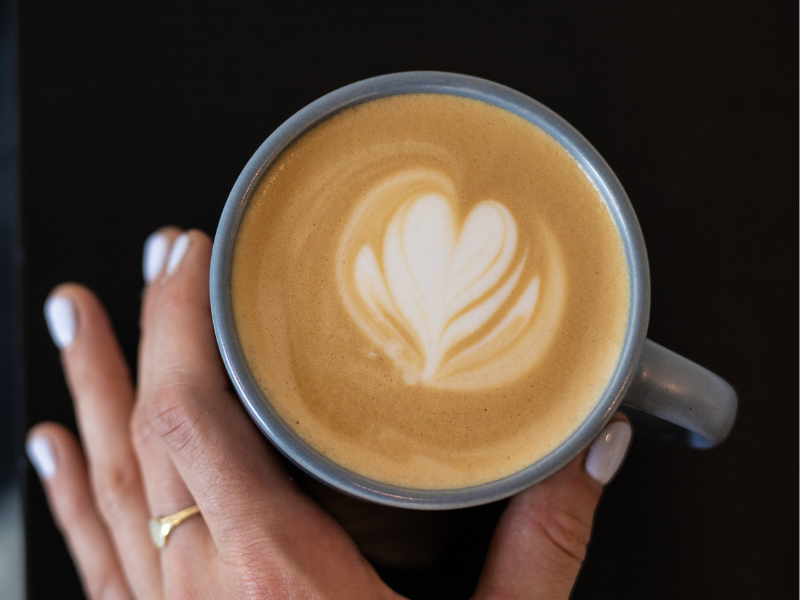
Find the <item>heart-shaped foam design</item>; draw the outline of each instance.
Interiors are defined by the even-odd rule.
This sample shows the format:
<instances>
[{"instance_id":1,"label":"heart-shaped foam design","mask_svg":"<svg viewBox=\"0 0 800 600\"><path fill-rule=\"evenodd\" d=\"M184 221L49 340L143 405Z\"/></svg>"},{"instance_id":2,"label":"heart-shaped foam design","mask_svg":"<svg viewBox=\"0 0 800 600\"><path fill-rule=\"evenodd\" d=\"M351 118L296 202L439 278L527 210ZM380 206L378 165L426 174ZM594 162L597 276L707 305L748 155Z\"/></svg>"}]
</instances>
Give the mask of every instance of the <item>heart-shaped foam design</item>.
<instances>
[{"instance_id":1,"label":"heart-shaped foam design","mask_svg":"<svg viewBox=\"0 0 800 600\"><path fill-rule=\"evenodd\" d=\"M399 205L386 225L382 239L381 261L370 244L362 244L351 271L355 286L339 285L344 296L350 295L354 286L359 302L346 298L346 304L364 332L401 370L407 382L446 388L488 387L518 374L508 370L520 371L518 358L509 360L508 351L516 346L527 330L539 299L540 277L536 274L521 287L520 280L528 261L527 245L520 250L518 226L511 212L500 202L487 200L475 204L460 228L453 202L440 190L414 194ZM371 195L372 201L378 201L389 192L395 193L402 188L402 176Z\"/></svg>"}]
</instances>

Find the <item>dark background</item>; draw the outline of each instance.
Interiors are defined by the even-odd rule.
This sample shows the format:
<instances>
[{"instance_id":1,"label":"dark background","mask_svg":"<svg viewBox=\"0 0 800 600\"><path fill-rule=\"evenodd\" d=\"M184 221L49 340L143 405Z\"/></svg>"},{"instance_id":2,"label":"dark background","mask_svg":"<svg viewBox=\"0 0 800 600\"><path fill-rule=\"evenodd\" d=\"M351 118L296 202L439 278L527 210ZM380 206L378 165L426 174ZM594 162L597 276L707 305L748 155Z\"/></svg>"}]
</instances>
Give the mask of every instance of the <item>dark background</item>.
<instances>
[{"instance_id":1,"label":"dark background","mask_svg":"<svg viewBox=\"0 0 800 600\"><path fill-rule=\"evenodd\" d=\"M796 2L731 1L649 2L532 2L524 11L478 2L354 6L300 2L220 3L214 8L194 3L62 2L23 2L18 8L20 191L22 226L25 427L45 419L75 424L56 351L46 331L41 308L50 288L71 279L92 287L109 308L128 358L136 356L142 242L161 224L201 228L212 234L230 188L251 154L280 123L314 99L341 86L374 75L407 70L450 70L494 80L530 95L565 117L601 152L626 187L647 240L652 279L651 338L713 370L731 382L740 395L739 419L728 442L705 453L636 439L623 469L607 490L598 511L593 540L573 597L622 599L797 598L798 587L798 11ZM468 597L499 505L459 512L450 556L436 573L383 573L396 588L415 597ZM29 598L80 598L80 586L32 469L26 474L27 582ZM467 575L454 575L461 559Z\"/></svg>"}]
</instances>

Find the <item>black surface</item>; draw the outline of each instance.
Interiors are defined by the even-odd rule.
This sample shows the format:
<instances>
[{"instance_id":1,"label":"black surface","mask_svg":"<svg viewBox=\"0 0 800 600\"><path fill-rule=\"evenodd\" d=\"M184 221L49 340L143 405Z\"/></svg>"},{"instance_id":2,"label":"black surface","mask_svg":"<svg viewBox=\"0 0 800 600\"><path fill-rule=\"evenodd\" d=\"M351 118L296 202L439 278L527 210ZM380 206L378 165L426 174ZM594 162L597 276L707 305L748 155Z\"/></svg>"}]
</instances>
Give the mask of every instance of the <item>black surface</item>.
<instances>
[{"instance_id":1,"label":"black surface","mask_svg":"<svg viewBox=\"0 0 800 600\"><path fill-rule=\"evenodd\" d=\"M74 423L57 356L40 314L47 292L60 281L76 280L91 286L108 306L129 359L135 354L143 240L163 223L197 227L212 233L230 188L252 152L286 118L322 94L362 78L395 71L432 69L467 73L504 83L537 99L573 123L605 157L626 188L641 222L650 257L653 299L649 337L724 376L740 394L740 416L731 438L719 449L703 452L635 440L626 464L601 501L590 551L573 598L765 598L798 597L798 196L798 4L715 0L661 3L538 2L521 11L474 3L377 4L359 10L308 3L220 3L218 9L178 3L27 2L20 7L21 149L27 426L46 418ZM38 483L28 472L27 579L31 598L80 598L80 585L49 515ZM457 546L474 567L495 509L491 507L462 513ZM445 598L449 580L385 573L395 586L417 597Z\"/></svg>"},{"instance_id":2,"label":"black surface","mask_svg":"<svg viewBox=\"0 0 800 600\"><path fill-rule=\"evenodd\" d=\"M22 363L21 358L21 324L20 320L21 288L21 252L19 222L18 181L18 122L16 89L15 8L10 0L1 0L0 5L0 341L0 387L4 397L0 404L0 491L16 481L19 469L15 465L19 444Z\"/></svg>"},{"instance_id":3,"label":"black surface","mask_svg":"<svg viewBox=\"0 0 800 600\"><path fill-rule=\"evenodd\" d=\"M18 127L16 29L16 4L11 0L0 0L0 597L4 600L21 600L24 592L23 556L24 552L24 531L22 526L24 461L22 447L22 334L21 311L22 254L20 240L18 184Z\"/></svg>"}]
</instances>

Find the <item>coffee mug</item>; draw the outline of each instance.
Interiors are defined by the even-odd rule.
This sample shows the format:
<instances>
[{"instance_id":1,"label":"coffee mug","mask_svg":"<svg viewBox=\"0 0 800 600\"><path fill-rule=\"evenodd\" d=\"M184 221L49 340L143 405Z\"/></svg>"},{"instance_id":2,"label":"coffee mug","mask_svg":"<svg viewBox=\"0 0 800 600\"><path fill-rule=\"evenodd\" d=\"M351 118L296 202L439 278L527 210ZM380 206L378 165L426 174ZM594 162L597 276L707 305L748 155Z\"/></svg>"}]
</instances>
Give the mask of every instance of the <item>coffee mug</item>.
<instances>
[{"instance_id":1,"label":"coffee mug","mask_svg":"<svg viewBox=\"0 0 800 600\"><path fill-rule=\"evenodd\" d=\"M736 393L729 384L704 368L646 339L650 300L649 269L641 230L625 191L602 157L573 127L549 109L521 93L495 83L469 76L434 72L408 72L377 77L346 86L323 97L301 110L277 129L254 154L235 183L224 208L214 242L210 281L211 306L215 331L223 361L246 410L265 435L289 460L320 481L355 497L392 506L420 509L453 509L482 504L513 495L557 471L589 445L621 405L625 406L637 434L678 441L696 448L711 448L725 439L732 427L737 409ZM630 284L630 308L619 358L603 394L580 425L554 449L540 459L512 474L484 483L456 489L417 489L378 481L347 469L310 445L282 418L247 364L234 318L231 290L232 264L236 240L247 208L260 181L283 152L313 128L341 111L367 102L408 94L441 94L477 100L517 115L545 132L572 157L599 194L623 243Z\"/></svg>"}]
</instances>

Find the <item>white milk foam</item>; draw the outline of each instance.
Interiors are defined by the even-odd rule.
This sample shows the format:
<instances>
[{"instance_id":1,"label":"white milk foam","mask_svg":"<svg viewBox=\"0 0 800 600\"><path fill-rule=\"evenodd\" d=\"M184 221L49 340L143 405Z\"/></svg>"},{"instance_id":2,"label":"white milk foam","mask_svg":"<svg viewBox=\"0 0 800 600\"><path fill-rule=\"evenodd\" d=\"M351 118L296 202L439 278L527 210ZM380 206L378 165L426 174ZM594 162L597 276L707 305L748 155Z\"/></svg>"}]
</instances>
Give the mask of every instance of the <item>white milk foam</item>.
<instances>
[{"instance_id":1,"label":"white milk foam","mask_svg":"<svg viewBox=\"0 0 800 600\"><path fill-rule=\"evenodd\" d=\"M545 252L547 282L534 266L534 276L520 277L529 261L529 240L520 239L518 224L509 209L499 200L484 199L473 206L461 224L454 184L441 172L419 168L400 171L373 186L353 213L340 241L337 280L339 291L350 315L377 348L393 361L407 383L449 390L476 390L493 388L516 379L528 372L554 336L564 303L564 269L558 245L543 223L538 224ZM354 243L359 244L359 220L375 205L398 206L385 227L380 248L363 243L351 268L343 267ZM545 298L540 299L541 288L548 290Z\"/></svg>"}]
</instances>

